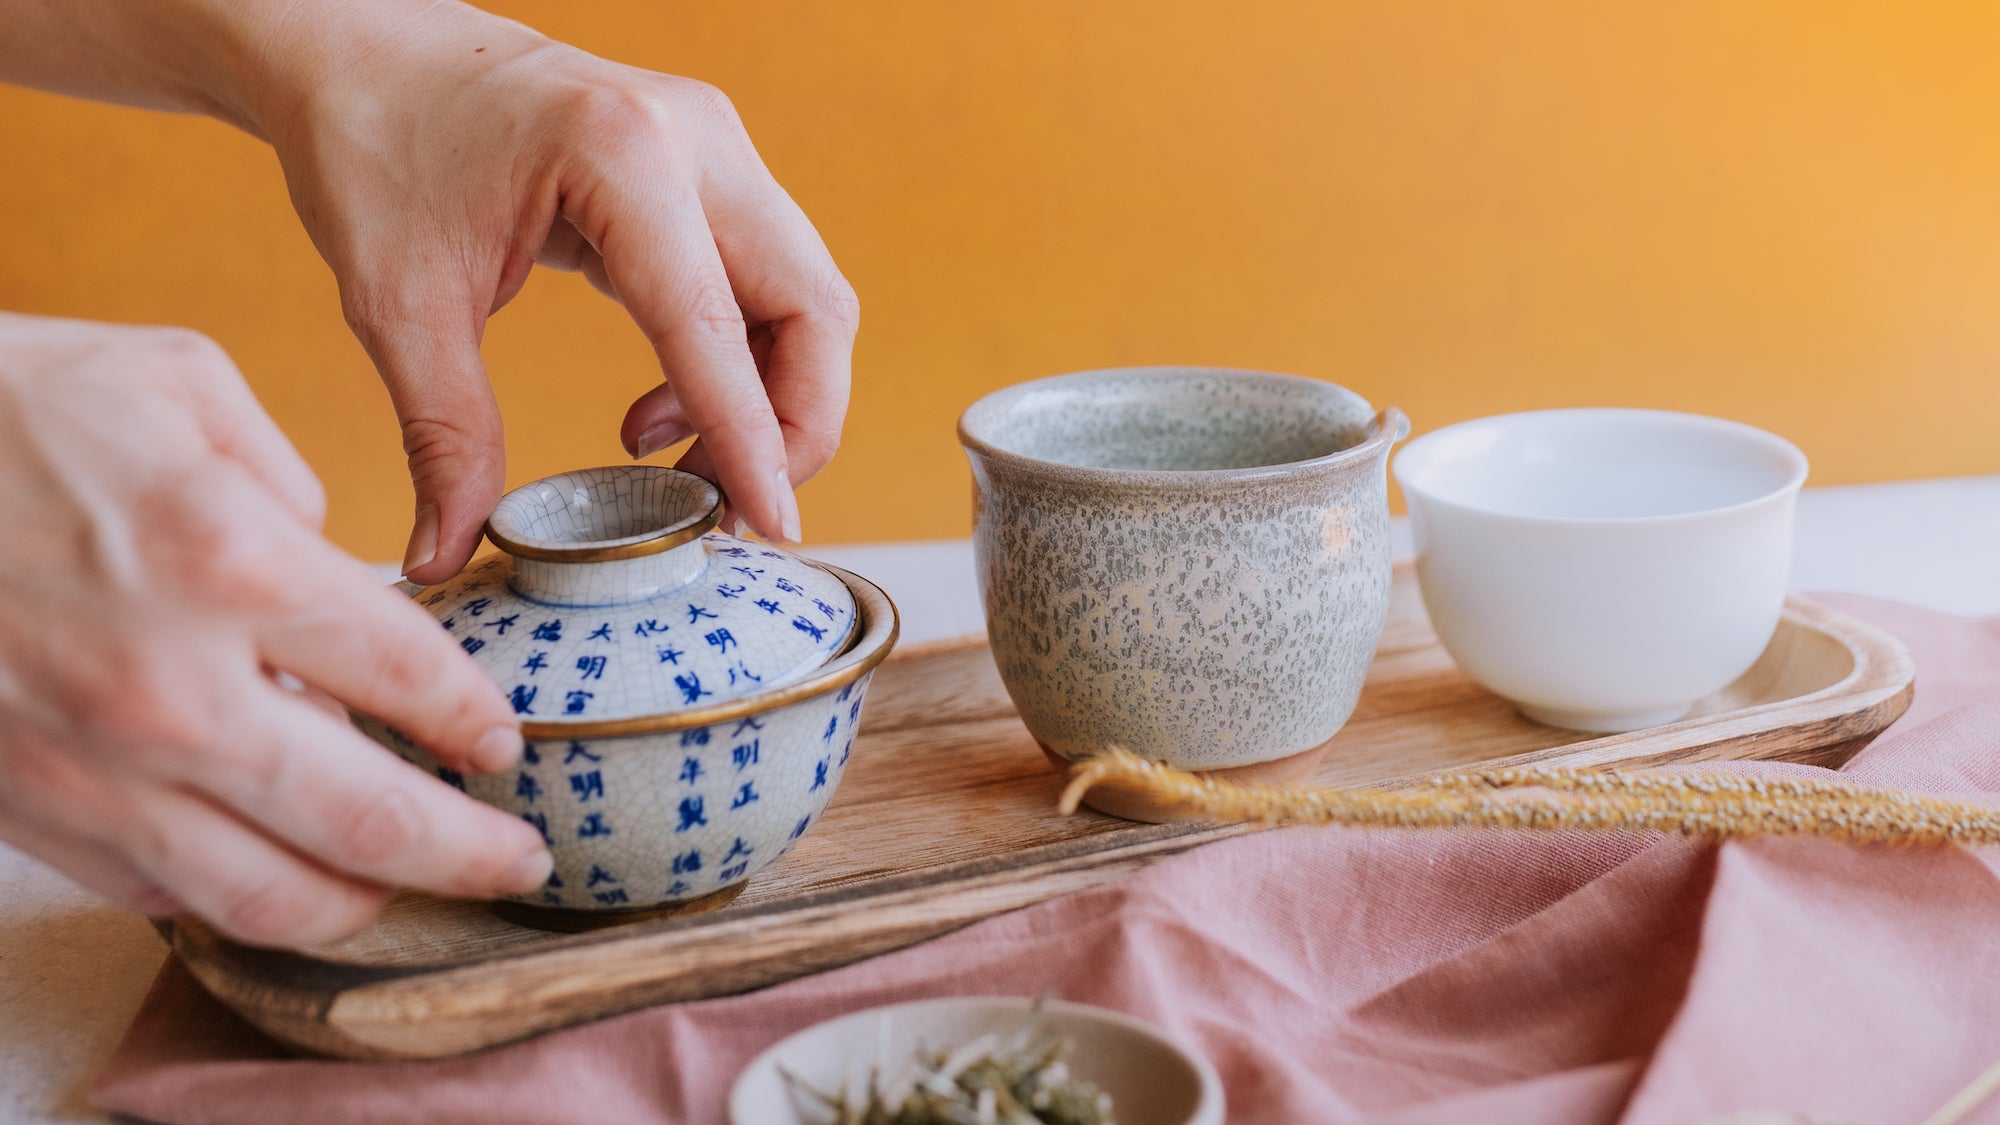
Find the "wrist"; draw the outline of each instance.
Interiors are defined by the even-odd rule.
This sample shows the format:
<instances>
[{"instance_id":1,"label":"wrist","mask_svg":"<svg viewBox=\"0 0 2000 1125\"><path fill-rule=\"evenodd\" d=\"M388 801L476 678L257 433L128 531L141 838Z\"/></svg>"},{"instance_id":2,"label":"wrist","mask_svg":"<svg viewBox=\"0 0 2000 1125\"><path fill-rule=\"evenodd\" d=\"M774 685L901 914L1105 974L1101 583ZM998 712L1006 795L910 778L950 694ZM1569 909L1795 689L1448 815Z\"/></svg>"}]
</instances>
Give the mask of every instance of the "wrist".
<instances>
[{"instance_id":1,"label":"wrist","mask_svg":"<svg viewBox=\"0 0 2000 1125\"><path fill-rule=\"evenodd\" d=\"M460 67L489 66L547 44L546 38L524 26L453 0L251 0L182 0L210 10L236 13L217 69L219 117L275 143L313 118L393 101L412 79L449 80Z\"/></svg>"}]
</instances>

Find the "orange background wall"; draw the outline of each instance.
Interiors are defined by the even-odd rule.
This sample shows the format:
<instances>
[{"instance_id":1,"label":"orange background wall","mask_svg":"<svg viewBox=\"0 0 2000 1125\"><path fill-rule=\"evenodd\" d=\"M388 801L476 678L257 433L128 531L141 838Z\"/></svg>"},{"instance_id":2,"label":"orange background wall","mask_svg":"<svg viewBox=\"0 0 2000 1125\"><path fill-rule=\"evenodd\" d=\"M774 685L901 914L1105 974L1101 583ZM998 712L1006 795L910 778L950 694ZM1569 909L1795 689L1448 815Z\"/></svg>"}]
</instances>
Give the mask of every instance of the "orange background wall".
<instances>
[{"instance_id":1,"label":"orange background wall","mask_svg":"<svg viewBox=\"0 0 2000 1125\"><path fill-rule=\"evenodd\" d=\"M1807 449L1819 483L2000 470L2000 121L2000 6L1856 3L1326 2L965 3L948 0L715 2L496 0L490 6L608 56L710 80L730 91L772 168L817 222L865 303L853 409L841 458L802 495L809 540L952 537L968 526L966 473L951 431L957 411L982 392L1025 377L1101 365L1180 361L1274 368L1332 379L1409 411L1421 429L1489 412L1567 404L1638 404L1726 414L1782 431ZM366 558L400 558L410 503L388 402L338 315L334 286L289 211L274 161L258 144L218 125L0 90L0 308L98 318L190 324L221 339L330 488L333 536ZM508 419L512 480L622 458L615 432L624 404L658 378L639 335L576 277L541 275L491 326L486 351Z\"/></svg>"}]
</instances>

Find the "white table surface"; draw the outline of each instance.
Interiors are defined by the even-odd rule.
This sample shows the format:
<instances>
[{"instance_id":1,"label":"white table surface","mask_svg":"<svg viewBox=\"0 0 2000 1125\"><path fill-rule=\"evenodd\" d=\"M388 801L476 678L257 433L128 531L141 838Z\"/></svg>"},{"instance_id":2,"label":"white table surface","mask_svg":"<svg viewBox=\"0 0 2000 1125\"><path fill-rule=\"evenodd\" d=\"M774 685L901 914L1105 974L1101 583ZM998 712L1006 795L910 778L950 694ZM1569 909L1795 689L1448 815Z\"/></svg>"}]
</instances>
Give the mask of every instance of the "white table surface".
<instances>
[{"instance_id":1,"label":"white table surface","mask_svg":"<svg viewBox=\"0 0 2000 1125\"><path fill-rule=\"evenodd\" d=\"M112 909L34 861L0 844L0 1125L39 1125L108 1120L86 1106L80 1092L115 1044L161 962L163 946L144 920ZM2000 615L2000 476L1808 490L1801 501L1794 569L1795 589L1860 593L1973 616ZM816 556L869 576L890 591L903 613L905 643L978 631L983 627L966 540L807 549Z\"/></svg>"}]
</instances>

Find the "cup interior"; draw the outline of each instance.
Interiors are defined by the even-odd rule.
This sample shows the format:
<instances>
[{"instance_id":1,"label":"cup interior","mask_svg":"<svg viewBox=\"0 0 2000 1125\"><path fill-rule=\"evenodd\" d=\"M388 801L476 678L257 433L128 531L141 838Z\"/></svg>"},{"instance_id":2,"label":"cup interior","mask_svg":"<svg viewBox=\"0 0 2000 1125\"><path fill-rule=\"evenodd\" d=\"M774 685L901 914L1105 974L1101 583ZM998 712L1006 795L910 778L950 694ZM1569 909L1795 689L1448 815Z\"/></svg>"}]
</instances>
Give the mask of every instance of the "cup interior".
<instances>
[{"instance_id":1,"label":"cup interior","mask_svg":"<svg viewBox=\"0 0 2000 1125\"><path fill-rule=\"evenodd\" d=\"M566 472L517 488L504 496L489 519L489 527L509 542L546 550L574 547L615 546L655 538L698 523L720 504L720 495L713 483L688 473L659 466L623 466Z\"/></svg>"},{"instance_id":2,"label":"cup interior","mask_svg":"<svg viewBox=\"0 0 2000 1125\"><path fill-rule=\"evenodd\" d=\"M1306 378L1267 373L1187 368L1136 368L1066 375L1023 383L983 398L966 411L960 429L966 440L1026 458L1081 468L1152 471L1230 470L1291 464L1334 454L1361 444L1375 412L1364 399L1338 386Z\"/></svg>"},{"instance_id":3,"label":"cup interior","mask_svg":"<svg viewBox=\"0 0 2000 1125\"><path fill-rule=\"evenodd\" d=\"M1645 410L1559 410L1499 416L1448 427L1413 441L1395 460L1395 474L1404 489L1425 499L1510 517L1568 520L1646 519L1704 513L1748 504L1802 485L1807 470L1805 455L1784 439L1747 425L1704 416Z\"/></svg>"}]
</instances>

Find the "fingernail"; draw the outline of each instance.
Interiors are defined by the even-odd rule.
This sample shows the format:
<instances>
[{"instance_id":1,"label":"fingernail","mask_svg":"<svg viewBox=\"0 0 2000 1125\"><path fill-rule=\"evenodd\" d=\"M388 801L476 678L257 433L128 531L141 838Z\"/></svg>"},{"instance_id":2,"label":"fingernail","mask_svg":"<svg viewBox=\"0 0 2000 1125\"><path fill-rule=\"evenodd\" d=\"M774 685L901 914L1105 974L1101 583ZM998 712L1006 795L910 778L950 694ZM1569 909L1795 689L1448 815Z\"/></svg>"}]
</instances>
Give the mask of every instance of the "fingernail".
<instances>
[{"instance_id":1,"label":"fingernail","mask_svg":"<svg viewBox=\"0 0 2000 1125\"><path fill-rule=\"evenodd\" d=\"M553 861L551 853L545 849L538 849L522 857L511 869L502 882L501 891L521 893L540 889L545 885L553 870Z\"/></svg>"},{"instance_id":2,"label":"fingernail","mask_svg":"<svg viewBox=\"0 0 2000 1125\"><path fill-rule=\"evenodd\" d=\"M521 757L524 747L524 740L518 728L504 725L494 727L483 734L474 746L469 758L471 764L477 769L488 772L503 770L515 764Z\"/></svg>"},{"instance_id":3,"label":"fingernail","mask_svg":"<svg viewBox=\"0 0 2000 1125\"><path fill-rule=\"evenodd\" d=\"M783 467L776 471L776 483L778 498L778 511L781 533L786 542L796 544L802 542L802 531L800 515L794 491L787 472Z\"/></svg>"},{"instance_id":4,"label":"fingernail","mask_svg":"<svg viewBox=\"0 0 2000 1125\"><path fill-rule=\"evenodd\" d=\"M671 422L657 424L643 431L636 440L631 452L634 459L642 459L670 446L679 440L678 428Z\"/></svg>"},{"instance_id":5,"label":"fingernail","mask_svg":"<svg viewBox=\"0 0 2000 1125\"><path fill-rule=\"evenodd\" d=\"M437 505L430 503L419 505L413 530L402 566L402 573L405 577L413 571L429 563L435 558L439 531L439 515Z\"/></svg>"}]
</instances>

